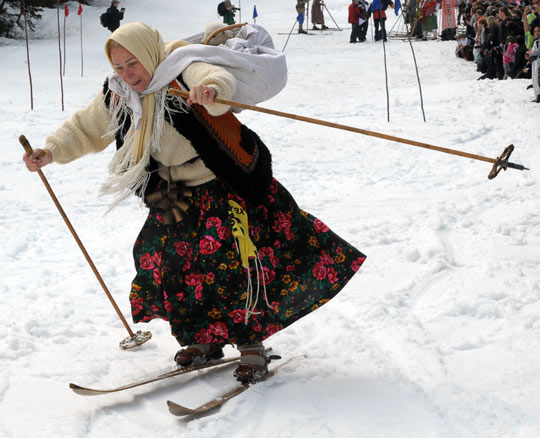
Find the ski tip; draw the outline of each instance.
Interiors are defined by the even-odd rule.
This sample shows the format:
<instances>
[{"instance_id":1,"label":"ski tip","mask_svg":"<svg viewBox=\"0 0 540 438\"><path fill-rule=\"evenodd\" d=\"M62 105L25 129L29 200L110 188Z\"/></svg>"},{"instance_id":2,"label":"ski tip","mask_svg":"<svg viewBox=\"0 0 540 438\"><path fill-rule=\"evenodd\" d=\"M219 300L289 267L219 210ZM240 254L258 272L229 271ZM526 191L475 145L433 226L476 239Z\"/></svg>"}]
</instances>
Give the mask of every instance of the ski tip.
<instances>
[{"instance_id":1,"label":"ski tip","mask_svg":"<svg viewBox=\"0 0 540 438\"><path fill-rule=\"evenodd\" d=\"M69 386L75 393L86 396L97 395L101 394L101 392L99 391L93 390L89 388L82 387L73 383L70 383Z\"/></svg>"},{"instance_id":2,"label":"ski tip","mask_svg":"<svg viewBox=\"0 0 540 438\"><path fill-rule=\"evenodd\" d=\"M180 405L172 401L168 400L167 403L170 413L176 416L183 416L190 415L196 413L196 411Z\"/></svg>"}]
</instances>

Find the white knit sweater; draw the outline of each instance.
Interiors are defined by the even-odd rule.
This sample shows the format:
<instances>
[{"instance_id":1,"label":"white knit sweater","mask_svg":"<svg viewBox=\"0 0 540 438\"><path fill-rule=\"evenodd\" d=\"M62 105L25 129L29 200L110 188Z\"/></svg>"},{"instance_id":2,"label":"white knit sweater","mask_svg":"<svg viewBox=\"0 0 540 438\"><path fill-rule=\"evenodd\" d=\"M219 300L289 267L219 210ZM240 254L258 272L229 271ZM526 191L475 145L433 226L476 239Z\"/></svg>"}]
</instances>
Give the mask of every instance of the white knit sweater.
<instances>
[{"instance_id":1,"label":"white knit sweater","mask_svg":"<svg viewBox=\"0 0 540 438\"><path fill-rule=\"evenodd\" d=\"M104 97L101 91L86 108L75 113L72 118L64 123L55 133L46 139L46 147L52 154L54 162L61 164L68 163L85 155L102 151L115 140L113 134L106 135L110 130L111 116L104 102ZM201 159L186 163L198 155L189 141L181 135L170 125L166 124L161 137L162 150L158 152L152 152L152 157L168 169L160 169L159 174L166 180L169 170L173 181L182 181L189 186L196 186L212 180L216 177L204 164ZM214 87L219 97L229 101L236 91L236 81L233 75L223 68L200 62L195 62L183 71L183 79L190 88L195 85L201 84ZM228 106L220 104L206 106L207 111L212 115L220 115L229 110Z\"/></svg>"}]
</instances>

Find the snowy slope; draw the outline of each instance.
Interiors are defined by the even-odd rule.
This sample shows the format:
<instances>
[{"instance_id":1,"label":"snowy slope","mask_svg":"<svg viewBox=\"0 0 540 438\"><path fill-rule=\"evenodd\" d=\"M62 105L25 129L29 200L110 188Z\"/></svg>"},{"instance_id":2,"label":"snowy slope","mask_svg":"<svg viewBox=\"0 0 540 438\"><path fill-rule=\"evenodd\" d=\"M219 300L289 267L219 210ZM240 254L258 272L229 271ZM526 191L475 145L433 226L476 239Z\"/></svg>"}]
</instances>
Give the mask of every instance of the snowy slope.
<instances>
[{"instance_id":1,"label":"snowy slope","mask_svg":"<svg viewBox=\"0 0 540 438\"><path fill-rule=\"evenodd\" d=\"M243 112L239 117L260 135L273 152L275 176L288 187L299 203L368 255L368 260L350 284L335 300L266 342L284 357L306 352L310 357L242 395L209 416L179 419L168 414L167 399L193 407L234 384L232 368L200 378L186 376L119 394L86 398L71 393L68 382L108 388L170 366L177 347L164 321L133 328L152 331L154 337L142 347L127 351L117 348L126 332L37 176L24 170L18 136L24 133L35 148L43 145L45 137L97 93L110 70L101 51L108 33L97 21L103 8L84 8L84 77L81 77L79 24L74 1L68 21L65 111L61 111L56 12L47 13L29 46L34 88L34 111L30 107L25 44L0 39L2 90L0 97L0 127L3 154L0 158L0 195L4 207L0 213L3 323L0 327L0 437L254 437L531 437L540 436L540 244L538 108L526 81L479 81L472 65L454 57L455 42L414 42L427 121L423 122L416 76L409 43L391 39L386 45L390 116L387 122L384 56L382 43L348 44L347 1L326 0L331 15L344 30L306 36L293 34L286 45L290 81L282 93L262 106L496 158L510 142L517 146L511 161L526 164L530 172L509 170L488 182L490 164L346 132L256 113ZM97 196L113 149L65 166L51 165L43 171L130 325L128 293L133 273L131 247L146 214L133 199L104 217L110 199ZM216 3L205 0L125 0L126 21L142 20L159 28L167 41L199 33L209 21L217 20ZM254 3L259 13L257 21L272 33L277 48L281 50L297 15L291 0L243 1L242 20L250 19ZM388 30L397 18L389 11Z\"/></svg>"}]
</instances>

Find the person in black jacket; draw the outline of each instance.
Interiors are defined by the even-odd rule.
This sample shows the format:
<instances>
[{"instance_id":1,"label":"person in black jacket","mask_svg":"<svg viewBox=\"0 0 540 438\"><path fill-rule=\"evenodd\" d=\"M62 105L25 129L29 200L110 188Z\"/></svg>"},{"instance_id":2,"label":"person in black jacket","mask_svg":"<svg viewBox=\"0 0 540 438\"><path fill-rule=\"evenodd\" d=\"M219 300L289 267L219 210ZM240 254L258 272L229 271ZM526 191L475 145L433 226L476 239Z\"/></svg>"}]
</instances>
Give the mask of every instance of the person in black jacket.
<instances>
[{"instance_id":1,"label":"person in black jacket","mask_svg":"<svg viewBox=\"0 0 540 438\"><path fill-rule=\"evenodd\" d=\"M488 25L486 39L482 46L482 52L484 56L486 69L485 74L478 79L502 79L504 76L504 71L502 59L503 55L499 38L499 27L494 16L489 16L486 21Z\"/></svg>"},{"instance_id":2,"label":"person in black jacket","mask_svg":"<svg viewBox=\"0 0 540 438\"><path fill-rule=\"evenodd\" d=\"M113 0L110 7L107 9L108 19L108 28L112 33L120 26L120 22L124 17L125 8L118 9L119 1Z\"/></svg>"},{"instance_id":3,"label":"person in black jacket","mask_svg":"<svg viewBox=\"0 0 540 438\"><path fill-rule=\"evenodd\" d=\"M530 70L524 71L527 65L527 61L526 56L527 50L525 46L525 41L523 35L518 35L516 38L517 48L516 46L515 53L514 62L509 72L509 76L513 79L520 78L525 78L530 77Z\"/></svg>"}]
</instances>

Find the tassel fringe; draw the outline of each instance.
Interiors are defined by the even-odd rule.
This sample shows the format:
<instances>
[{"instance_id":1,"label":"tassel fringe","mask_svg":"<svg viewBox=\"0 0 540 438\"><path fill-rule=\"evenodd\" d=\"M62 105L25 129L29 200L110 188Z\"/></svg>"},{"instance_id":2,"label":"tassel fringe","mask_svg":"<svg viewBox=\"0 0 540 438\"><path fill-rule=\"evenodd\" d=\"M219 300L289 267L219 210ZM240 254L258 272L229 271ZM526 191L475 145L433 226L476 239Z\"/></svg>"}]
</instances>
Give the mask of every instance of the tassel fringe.
<instances>
[{"instance_id":1,"label":"tassel fringe","mask_svg":"<svg viewBox=\"0 0 540 438\"><path fill-rule=\"evenodd\" d=\"M151 153L161 151L163 147L161 140L166 121L165 116L166 111L169 115L179 112L188 112L187 105L182 99L175 97L170 108L166 102L168 98L166 87L155 93L155 106L156 110L152 132L141 158L138 163L132 148L134 136L134 129L129 129L124 139L124 143L116 152L109 165L109 179L101 186L100 195L113 195L114 198L106 213L107 214L133 194L145 191L151 175L147 169L150 162ZM126 98L113 94L109 111L111 116L109 130L104 136L114 136L125 131L124 127L127 119L126 114L131 116L131 111L128 106Z\"/></svg>"}]
</instances>

